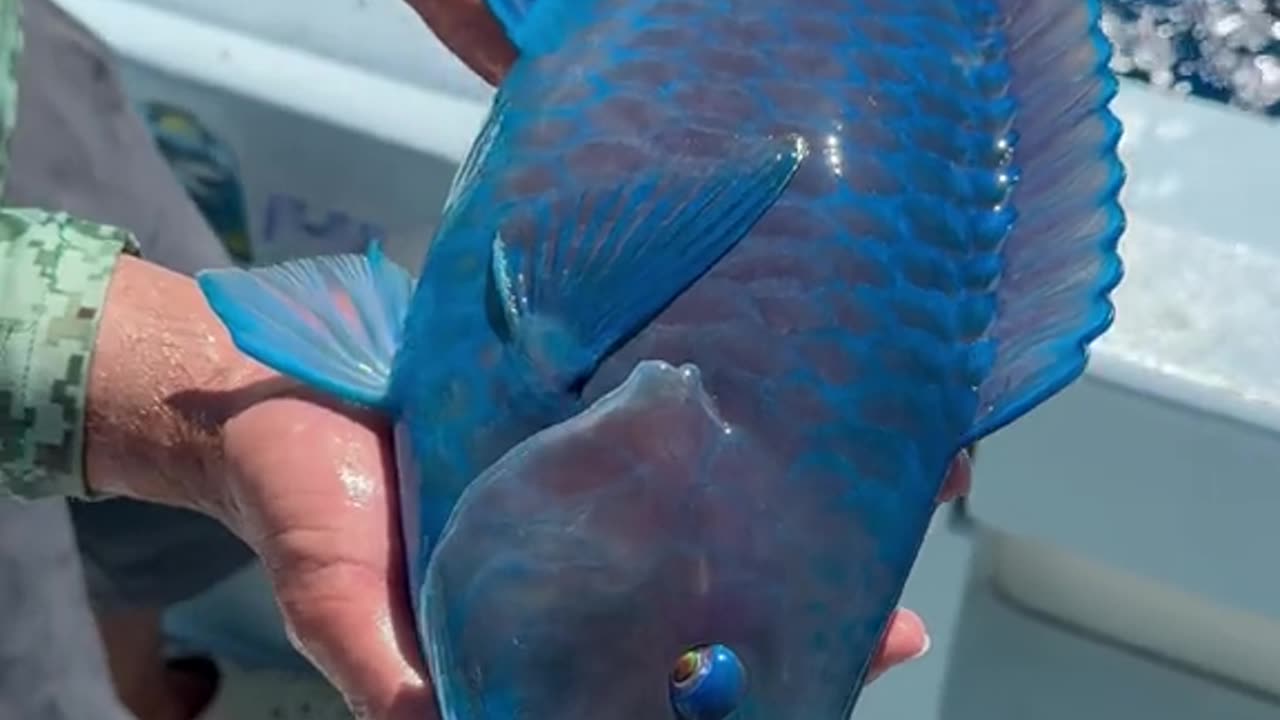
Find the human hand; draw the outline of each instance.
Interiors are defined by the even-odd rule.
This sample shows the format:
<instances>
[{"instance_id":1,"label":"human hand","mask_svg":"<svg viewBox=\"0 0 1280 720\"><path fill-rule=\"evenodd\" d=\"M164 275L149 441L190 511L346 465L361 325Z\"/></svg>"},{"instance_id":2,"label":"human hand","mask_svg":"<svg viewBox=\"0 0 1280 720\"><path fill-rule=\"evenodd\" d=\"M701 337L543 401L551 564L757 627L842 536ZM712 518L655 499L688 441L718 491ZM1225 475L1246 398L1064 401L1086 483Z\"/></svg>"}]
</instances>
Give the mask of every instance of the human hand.
<instances>
[{"instance_id":1,"label":"human hand","mask_svg":"<svg viewBox=\"0 0 1280 720\"><path fill-rule=\"evenodd\" d=\"M921 657L928 652L931 643L922 619L912 611L900 608L891 619L889 628L869 671L867 682L872 682L893 667ZM953 460L949 468L938 501L940 505L969 493L972 475L970 450L962 450Z\"/></svg>"},{"instance_id":2,"label":"human hand","mask_svg":"<svg viewBox=\"0 0 1280 720\"><path fill-rule=\"evenodd\" d=\"M492 85L496 85L517 57L517 52L496 19L489 11L485 0L406 0L444 45L471 69Z\"/></svg>"},{"instance_id":3,"label":"human hand","mask_svg":"<svg viewBox=\"0 0 1280 720\"><path fill-rule=\"evenodd\" d=\"M88 379L85 448L86 478L91 491L195 509L216 517L250 545L262 559L294 643L326 674L365 718L425 720L436 718L435 704L423 671L407 599L394 470L385 425L376 417L340 407L257 364L238 352L191 279L126 256L117 263L108 291Z\"/></svg>"},{"instance_id":4,"label":"human hand","mask_svg":"<svg viewBox=\"0 0 1280 720\"><path fill-rule=\"evenodd\" d=\"M439 717L420 655L408 599L393 458L385 425L377 418L356 413L298 391L284 391L252 404L226 422L223 433L228 489L228 522L261 556L292 641L341 691L361 718L424 720Z\"/></svg>"}]
</instances>

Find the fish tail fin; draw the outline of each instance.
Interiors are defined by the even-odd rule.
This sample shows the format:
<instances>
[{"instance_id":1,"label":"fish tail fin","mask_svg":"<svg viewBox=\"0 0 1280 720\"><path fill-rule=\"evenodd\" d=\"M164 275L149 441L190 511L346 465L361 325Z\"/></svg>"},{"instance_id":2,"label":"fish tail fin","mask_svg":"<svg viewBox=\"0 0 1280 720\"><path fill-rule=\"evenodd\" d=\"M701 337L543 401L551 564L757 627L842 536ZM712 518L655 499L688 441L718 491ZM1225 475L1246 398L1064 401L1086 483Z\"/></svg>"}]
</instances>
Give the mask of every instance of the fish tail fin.
<instances>
[{"instance_id":1,"label":"fish tail fin","mask_svg":"<svg viewBox=\"0 0 1280 720\"><path fill-rule=\"evenodd\" d=\"M210 270L197 274L197 282L212 309L229 331L236 346L255 360L317 389L353 403L390 411L389 385L393 359L399 345L414 282L409 273L384 256L377 240L371 240L365 254L345 254L293 260L262 268Z\"/></svg>"},{"instance_id":2,"label":"fish tail fin","mask_svg":"<svg viewBox=\"0 0 1280 720\"><path fill-rule=\"evenodd\" d=\"M1001 95L1012 129L999 146L1019 170L1008 169L1016 181L1004 204L976 221L980 224L1000 217L1007 232L998 251L1001 269L995 288L995 316L984 337L973 349L973 364L982 370L976 414L965 442L970 444L1018 418L1075 380L1085 369L1089 344L1109 328L1115 311L1109 296L1124 275L1117 247L1126 223L1118 198L1126 174L1116 151L1122 127L1108 107L1118 87L1109 66L1111 47L1101 29L1100 1L1064 2L1057 0L992 0L982 5L989 10L991 37L985 48L987 62L978 78L990 92Z\"/></svg>"}]
</instances>

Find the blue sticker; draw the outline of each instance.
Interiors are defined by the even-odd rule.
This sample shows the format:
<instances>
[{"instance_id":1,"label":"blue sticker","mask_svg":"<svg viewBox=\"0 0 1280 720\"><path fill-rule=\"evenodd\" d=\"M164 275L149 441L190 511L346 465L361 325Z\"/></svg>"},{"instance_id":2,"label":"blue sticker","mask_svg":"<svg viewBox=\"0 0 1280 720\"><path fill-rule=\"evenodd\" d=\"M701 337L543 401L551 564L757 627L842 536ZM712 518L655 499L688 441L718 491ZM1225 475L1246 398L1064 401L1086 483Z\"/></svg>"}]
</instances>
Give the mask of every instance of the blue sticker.
<instances>
[{"instance_id":1,"label":"blue sticker","mask_svg":"<svg viewBox=\"0 0 1280 720\"><path fill-rule=\"evenodd\" d=\"M271 246L275 255L294 257L363 252L371 239L385 237L381 227L337 210L310 213L307 203L302 199L283 193L273 193L266 199L262 247Z\"/></svg>"}]
</instances>

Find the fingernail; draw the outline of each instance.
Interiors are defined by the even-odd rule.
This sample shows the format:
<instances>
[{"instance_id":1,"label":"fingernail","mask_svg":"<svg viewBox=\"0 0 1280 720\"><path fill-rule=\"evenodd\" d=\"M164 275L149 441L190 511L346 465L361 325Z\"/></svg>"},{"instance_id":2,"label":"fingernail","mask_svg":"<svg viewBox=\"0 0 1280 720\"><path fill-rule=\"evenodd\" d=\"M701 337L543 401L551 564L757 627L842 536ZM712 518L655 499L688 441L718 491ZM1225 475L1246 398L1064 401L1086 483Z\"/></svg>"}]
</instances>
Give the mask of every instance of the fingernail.
<instances>
[{"instance_id":1,"label":"fingernail","mask_svg":"<svg viewBox=\"0 0 1280 720\"><path fill-rule=\"evenodd\" d=\"M927 654L931 648L932 644L931 636L926 631L923 635L923 644L920 650L914 655L908 660L916 660Z\"/></svg>"},{"instance_id":2,"label":"fingernail","mask_svg":"<svg viewBox=\"0 0 1280 720\"><path fill-rule=\"evenodd\" d=\"M907 609L900 609L898 612L898 622L903 622L914 626L913 630L918 631L922 638L922 645L920 650L913 655L906 659L906 661L914 660L924 656L928 652L931 647L932 642L926 626L923 620L919 615L912 611Z\"/></svg>"}]
</instances>

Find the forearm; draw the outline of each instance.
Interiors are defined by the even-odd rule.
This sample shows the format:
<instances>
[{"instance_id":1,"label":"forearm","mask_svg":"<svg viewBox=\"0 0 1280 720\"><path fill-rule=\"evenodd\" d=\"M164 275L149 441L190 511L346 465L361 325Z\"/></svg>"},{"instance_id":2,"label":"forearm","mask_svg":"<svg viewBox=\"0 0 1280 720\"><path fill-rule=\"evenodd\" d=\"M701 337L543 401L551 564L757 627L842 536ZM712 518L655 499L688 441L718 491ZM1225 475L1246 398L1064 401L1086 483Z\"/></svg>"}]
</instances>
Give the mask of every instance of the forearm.
<instances>
[{"instance_id":1,"label":"forearm","mask_svg":"<svg viewBox=\"0 0 1280 720\"><path fill-rule=\"evenodd\" d=\"M191 484L216 476L223 422L234 412L226 391L252 386L270 373L236 351L191 279L122 253L130 248L131 237L115 229L40 211L0 211L0 494L24 497L122 495L190 506ZM243 401L248 390L234 395Z\"/></svg>"},{"instance_id":2,"label":"forearm","mask_svg":"<svg viewBox=\"0 0 1280 720\"><path fill-rule=\"evenodd\" d=\"M225 502L213 488L192 486L221 477L222 427L241 407L267 391L265 381L274 375L236 350L191 278L127 256L118 262L109 286L89 374L86 407L86 479L91 491L183 505L198 497L205 503ZM218 512L217 506L199 508Z\"/></svg>"},{"instance_id":3,"label":"forearm","mask_svg":"<svg viewBox=\"0 0 1280 720\"><path fill-rule=\"evenodd\" d=\"M85 491L83 479L83 422L86 373L112 267L131 241L128 235L111 228L78 222L65 216L29 210L0 210L0 494L32 498L53 495L82 495Z\"/></svg>"}]
</instances>

